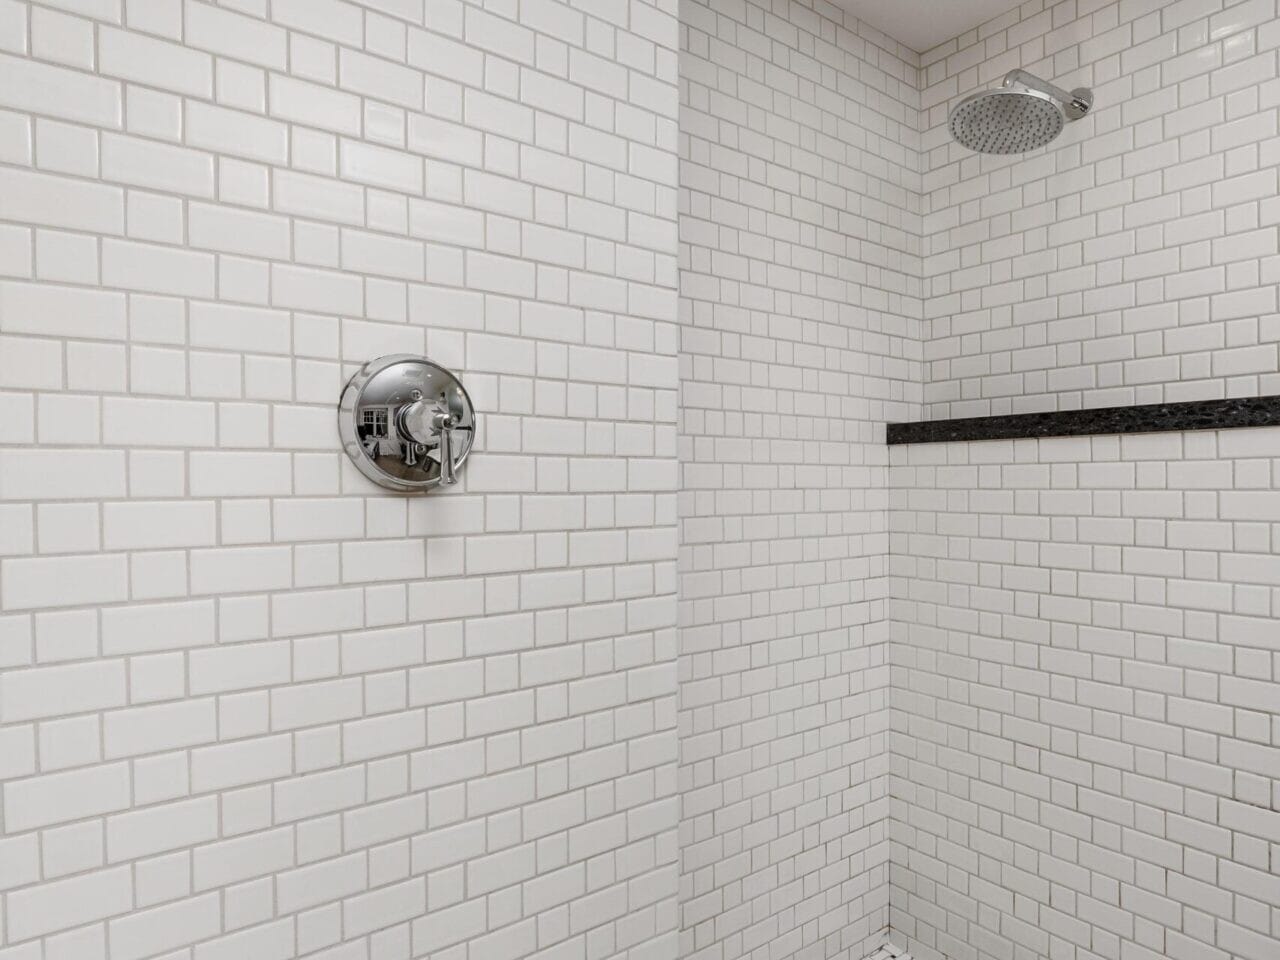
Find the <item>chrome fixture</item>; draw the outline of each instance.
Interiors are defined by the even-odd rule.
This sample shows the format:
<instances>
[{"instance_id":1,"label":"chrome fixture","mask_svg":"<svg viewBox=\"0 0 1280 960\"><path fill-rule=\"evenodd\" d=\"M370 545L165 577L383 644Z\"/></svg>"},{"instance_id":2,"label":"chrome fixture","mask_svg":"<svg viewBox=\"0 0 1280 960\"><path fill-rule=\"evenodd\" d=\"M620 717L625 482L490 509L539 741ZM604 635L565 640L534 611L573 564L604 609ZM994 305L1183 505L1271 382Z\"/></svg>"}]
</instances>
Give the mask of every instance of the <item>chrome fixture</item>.
<instances>
[{"instance_id":1,"label":"chrome fixture","mask_svg":"<svg viewBox=\"0 0 1280 960\"><path fill-rule=\"evenodd\" d=\"M346 453L364 475L379 485L403 492L423 491L437 485L451 485L457 482L457 471L466 459L476 438L477 418L471 399L455 374L425 358L406 354L386 356L364 364L349 380L341 396L338 412L339 433Z\"/></svg>"},{"instance_id":2,"label":"chrome fixture","mask_svg":"<svg viewBox=\"0 0 1280 960\"><path fill-rule=\"evenodd\" d=\"M975 92L961 100L950 113L949 125L952 136L958 143L976 152L994 154L1012 154L1030 151L1048 144L1060 134L1066 122L1078 120L1087 114L1093 105L1093 94L1088 88L1078 88L1068 92L1023 70L1015 69L1007 73L1000 88Z\"/></svg>"}]
</instances>

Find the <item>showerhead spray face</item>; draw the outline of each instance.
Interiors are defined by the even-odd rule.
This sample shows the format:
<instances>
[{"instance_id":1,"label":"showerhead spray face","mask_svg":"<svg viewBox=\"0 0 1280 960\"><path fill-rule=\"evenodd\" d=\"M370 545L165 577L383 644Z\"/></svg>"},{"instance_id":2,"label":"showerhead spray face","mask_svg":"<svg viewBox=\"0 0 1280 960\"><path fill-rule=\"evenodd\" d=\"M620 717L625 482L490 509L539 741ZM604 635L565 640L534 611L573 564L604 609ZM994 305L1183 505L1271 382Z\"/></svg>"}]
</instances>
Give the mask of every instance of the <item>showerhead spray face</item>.
<instances>
[{"instance_id":1,"label":"showerhead spray face","mask_svg":"<svg viewBox=\"0 0 1280 960\"><path fill-rule=\"evenodd\" d=\"M976 92L961 100L951 112L948 124L953 137L960 144L976 152L1003 155L1027 152L1048 144L1060 134L1066 123L1083 117L1092 106L1092 93L1084 87L1068 92L1021 70L1015 70L1007 74L1001 88Z\"/></svg>"}]
</instances>

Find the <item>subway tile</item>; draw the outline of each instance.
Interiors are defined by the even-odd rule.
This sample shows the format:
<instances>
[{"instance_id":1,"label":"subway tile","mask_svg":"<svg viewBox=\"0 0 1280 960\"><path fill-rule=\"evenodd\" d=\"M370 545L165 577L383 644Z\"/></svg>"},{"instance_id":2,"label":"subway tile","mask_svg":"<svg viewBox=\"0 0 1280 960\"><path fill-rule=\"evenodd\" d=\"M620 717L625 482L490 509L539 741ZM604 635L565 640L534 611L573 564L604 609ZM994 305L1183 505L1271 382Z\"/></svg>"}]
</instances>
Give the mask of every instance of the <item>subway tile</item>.
<instances>
[{"instance_id":1,"label":"subway tile","mask_svg":"<svg viewBox=\"0 0 1280 960\"><path fill-rule=\"evenodd\" d=\"M268 79L269 112L274 117L344 134L357 135L361 128L360 99L354 95L296 78L271 74Z\"/></svg>"},{"instance_id":2,"label":"subway tile","mask_svg":"<svg viewBox=\"0 0 1280 960\"><path fill-rule=\"evenodd\" d=\"M6 219L112 235L122 234L124 230L124 192L117 187L7 167L0 169L0 214Z\"/></svg>"},{"instance_id":3,"label":"subway tile","mask_svg":"<svg viewBox=\"0 0 1280 960\"><path fill-rule=\"evenodd\" d=\"M217 737L214 703L212 699L200 699L140 707L108 713L104 720L105 755L110 759L147 753L156 753L173 749L211 742Z\"/></svg>"},{"instance_id":4,"label":"subway tile","mask_svg":"<svg viewBox=\"0 0 1280 960\"><path fill-rule=\"evenodd\" d=\"M203 447L213 445L215 433L215 410L212 403L120 397L105 399L103 405L103 439L105 443L117 446L144 445L159 446Z\"/></svg>"},{"instance_id":5,"label":"subway tile","mask_svg":"<svg viewBox=\"0 0 1280 960\"><path fill-rule=\"evenodd\" d=\"M121 554L30 559L12 558L0 562L0 580L3 586L3 605L5 609L27 609L110 602L124 600L128 595L128 576L127 557Z\"/></svg>"},{"instance_id":6,"label":"subway tile","mask_svg":"<svg viewBox=\"0 0 1280 960\"><path fill-rule=\"evenodd\" d=\"M215 261L211 255L128 241L103 241L102 268L103 282L108 285L133 291L183 296L208 297L214 293Z\"/></svg>"},{"instance_id":7,"label":"subway tile","mask_svg":"<svg viewBox=\"0 0 1280 960\"><path fill-rule=\"evenodd\" d=\"M0 715L5 723L70 713L77 713L121 706L125 704L125 678L123 662L116 660L37 668L30 670L6 673L0 680L0 690L3 694L3 708Z\"/></svg>"},{"instance_id":8,"label":"subway tile","mask_svg":"<svg viewBox=\"0 0 1280 960\"><path fill-rule=\"evenodd\" d=\"M217 838L218 822L216 797L204 797L113 815L107 819L106 838L108 862L118 862L148 856L164 851L194 846Z\"/></svg>"},{"instance_id":9,"label":"subway tile","mask_svg":"<svg viewBox=\"0 0 1280 960\"><path fill-rule=\"evenodd\" d=\"M270 353L287 353L291 345L291 320L286 312L248 305L193 302L189 309L190 343L194 346L233 351L246 351Z\"/></svg>"},{"instance_id":10,"label":"subway tile","mask_svg":"<svg viewBox=\"0 0 1280 960\"><path fill-rule=\"evenodd\" d=\"M362 39L362 12L359 6L339 0L283 0L272 7L272 19L288 27L321 36L354 47L360 46Z\"/></svg>"},{"instance_id":11,"label":"subway tile","mask_svg":"<svg viewBox=\"0 0 1280 960\"><path fill-rule=\"evenodd\" d=\"M9 901L16 915L9 925L10 938L16 942L124 913L133 906L132 884L127 867L96 872L30 888L9 894Z\"/></svg>"},{"instance_id":12,"label":"subway tile","mask_svg":"<svg viewBox=\"0 0 1280 960\"><path fill-rule=\"evenodd\" d=\"M183 7L184 39L192 47L239 60L244 60L275 70L285 70L287 58L287 32L255 18L192 0L187 0Z\"/></svg>"},{"instance_id":13,"label":"subway tile","mask_svg":"<svg viewBox=\"0 0 1280 960\"><path fill-rule=\"evenodd\" d=\"M424 85L422 74L417 70L354 50L343 47L339 49L339 85L343 88L358 94L397 104L416 111L422 110Z\"/></svg>"},{"instance_id":14,"label":"subway tile","mask_svg":"<svg viewBox=\"0 0 1280 960\"><path fill-rule=\"evenodd\" d=\"M105 505L103 509L104 524L103 541L106 549L147 549L180 546L210 546L216 541L215 522L216 504L211 501L187 502L119 503Z\"/></svg>"},{"instance_id":15,"label":"subway tile","mask_svg":"<svg viewBox=\"0 0 1280 960\"><path fill-rule=\"evenodd\" d=\"M114 763L8 782L4 787L4 800L7 830L22 831L124 809L130 806L130 777L127 763Z\"/></svg>"},{"instance_id":16,"label":"subway tile","mask_svg":"<svg viewBox=\"0 0 1280 960\"><path fill-rule=\"evenodd\" d=\"M202 197L212 197L214 193L214 156L205 152L124 135L104 134L102 138L102 173L104 180Z\"/></svg>"},{"instance_id":17,"label":"subway tile","mask_svg":"<svg viewBox=\"0 0 1280 960\"><path fill-rule=\"evenodd\" d=\"M112 956L128 960L138 960L205 939L219 932L221 928L220 904L218 894L208 894L192 899L188 899L138 912L111 921L108 925L108 939Z\"/></svg>"},{"instance_id":18,"label":"subway tile","mask_svg":"<svg viewBox=\"0 0 1280 960\"><path fill-rule=\"evenodd\" d=\"M212 95L213 61L208 54L182 45L111 27L101 27L98 36L98 68L103 74L141 83L184 95L208 98Z\"/></svg>"},{"instance_id":19,"label":"subway tile","mask_svg":"<svg viewBox=\"0 0 1280 960\"><path fill-rule=\"evenodd\" d=\"M294 171L278 170L273 173L273 188L274 208L279 212L334 222L363 225L365 208L364 189L357 185Z\"/></svg>"},{"instance_id":20,"label":"subway tile","mask_svg":"<svg viewBox=\"0 0 1280 960\"><path fill-rule=\"evenodd\" d=\"M250 257L284 260L289 257L291 244L290 225L286 219L267 214L231 209L211 204L190 203L188 207L188 242L195 247Z\"/></svg>"},{"instance_id":21,"label":"subway tile","mask_svg":"<svg viewBox=\"0 0 1280 960\"><path fill-rule=\"evenodd\" d=\"M119 129L122 124L123 107L120 84L114 80L0 53L0 105L20 110L32 111L94 126Z\"/></svg>"},{"instance_id":22,"label":"subway tile","mask_svg":"<svg viewBox=\"0 0 1280 960\"><path fill-rule=\"evenodd\" d=\"M233 547L192 551L191 557L191 589L196 593L230 593L257 590L287 589L292 584L292 559L289 547L264 546L260 547Z\"/></svg>"},{"instance_id":23,"label":"subway tile","mask_svg":"<svg viewBox=\"0 0 1280 960\"><path fill-rule=\"evenodd\" d=\"M344 179L411 195L422 195L424 182L423 163L421 158L399 151L345 138L340 143L340 171Z\"/></svg>"},{"instance_id":24,"label":"subway tile","mask_svg":"<svg viewBox=\"0 0 1280 960\"><path fill-rule=\"evenodd\" d=\"M189 144L207 150L274 164L284 164L288 153L287 131L283 123L261 117L249 112L197 102L188 102L186 109L186 139Z\"/></svg>"}]
</instances>

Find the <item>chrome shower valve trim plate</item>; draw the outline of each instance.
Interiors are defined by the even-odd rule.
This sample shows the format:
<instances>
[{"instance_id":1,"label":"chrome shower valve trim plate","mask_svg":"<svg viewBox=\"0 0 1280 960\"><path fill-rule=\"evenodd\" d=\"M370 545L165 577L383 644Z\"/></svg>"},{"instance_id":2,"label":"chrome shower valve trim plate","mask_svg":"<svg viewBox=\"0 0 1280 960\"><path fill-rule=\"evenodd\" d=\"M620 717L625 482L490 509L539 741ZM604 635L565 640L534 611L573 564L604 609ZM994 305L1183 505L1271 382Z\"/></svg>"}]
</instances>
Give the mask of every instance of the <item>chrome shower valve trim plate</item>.
<instances>
[{"instance_id":1,"label":"chrome shower valve trim plate","mask_svg":"<svg viewBox=\"0 0 1280 960\"><path fill-rule=\"evenodd\" d=\"M405 354L382 357L362 365L346 384L338 408L339 433L345 451L362 474L383 487L404 492L423 491L439 485L448 486L457 482L457 471L471 451L479 421L471 400L458 378L447 369L423 357Z\"/></svg>"}]
</instances>

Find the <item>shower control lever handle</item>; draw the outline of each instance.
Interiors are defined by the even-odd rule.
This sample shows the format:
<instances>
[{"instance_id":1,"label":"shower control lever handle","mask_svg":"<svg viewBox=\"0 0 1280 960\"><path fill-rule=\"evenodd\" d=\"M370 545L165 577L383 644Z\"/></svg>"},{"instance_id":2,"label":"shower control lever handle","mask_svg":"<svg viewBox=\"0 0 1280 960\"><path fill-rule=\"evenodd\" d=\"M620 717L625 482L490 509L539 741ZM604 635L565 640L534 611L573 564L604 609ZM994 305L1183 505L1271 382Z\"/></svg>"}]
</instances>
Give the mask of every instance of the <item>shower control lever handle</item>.
<instances>
[{"instance_id":1,"label":"shower control lever handle","mask_svg":"<svg viewBox=\"0 0 1280 960\"><path fill-rule=\"evenodd\" d=\"M411 467L417 463L417 447L427 447L437 442L440 461L439 481L443 485L452 485L457 482L455 458L454 454L455 440L453 433L457 423L456 419L450 412L439 410L436 404L418 395L416 391L412 401L402 406L396 415L397 428L406 445L405 463ZM427 467L429 461L424 460L423 469Z\"/></svg>"},{"instance_id":2,"label":"shower control lever handle","mask_svg":"<svg viewBox=\"0 0 1280 960\"><path fill-rule=\"evenodd\" d=\"M439 433L440 481L444 485L452 485L457 483L453 450L454 445L453 432L456 422L453 416L446 412L437 412L433 418L433 425Z\"/></svg>"}]
</instances>

